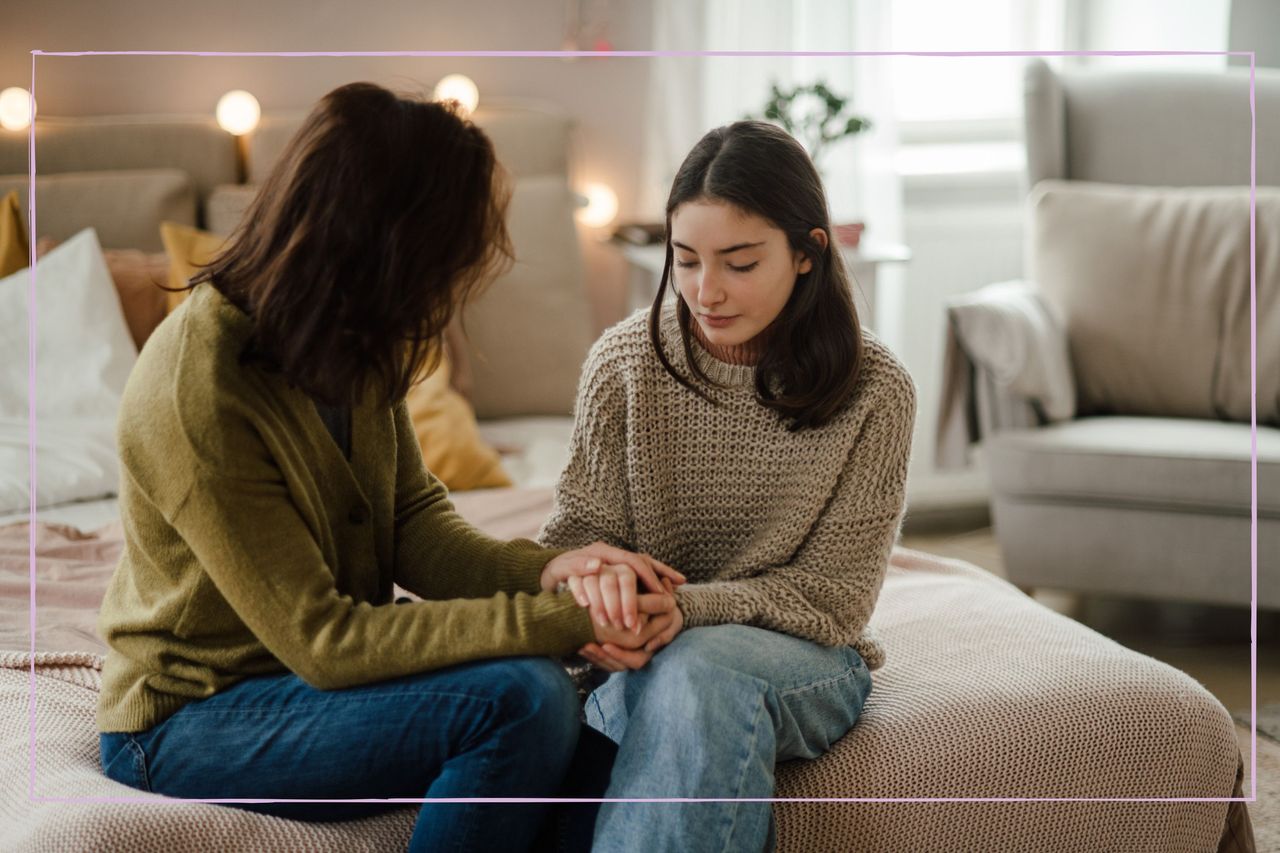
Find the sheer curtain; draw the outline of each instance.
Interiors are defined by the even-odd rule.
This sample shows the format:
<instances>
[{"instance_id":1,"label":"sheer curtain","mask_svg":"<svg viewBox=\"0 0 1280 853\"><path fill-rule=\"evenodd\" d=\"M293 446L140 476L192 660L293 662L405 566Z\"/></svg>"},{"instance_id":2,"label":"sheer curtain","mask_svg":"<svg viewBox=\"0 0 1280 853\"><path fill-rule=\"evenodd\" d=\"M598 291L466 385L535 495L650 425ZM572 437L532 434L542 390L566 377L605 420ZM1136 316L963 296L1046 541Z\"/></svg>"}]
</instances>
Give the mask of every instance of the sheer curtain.
<instances>
[{"instance_id":1,"label":"sheer curtain","mask_svg":"<svg viewBox=\"0 0 1280 853\"><path fill-rule=\"evenodd\" d=\"M905 361L920 389L915 446L929 447L940 391L945 304L951 297L1022 271L1022 57L869 57L654 58L643 174L645 215L659 216L674 172L689 147L709 128L762 109L771 78L788 85L823 79L876 124L874 130L833 146L822 164L835 220L865 219L867 240L909 244L913 258L907 266L882 266L877 277L876 331ZM653 47L657 50L865 51L1224 50L1229 0L993 0L949 4L917 0L653 0ZM940 472L933 469L931 452L913 457L909 490L916 505L975 504L985 501L986 481L982 471ZM1222 58L1150 57L1050 58L1050 64L1065 70L1119 66L1151 70L1195 65L1225 67Z\"/></svg>"},{"instance_id":2,"label":"sheer curtain","mask_svg":"<svg viewBox=\"0 0 1280 853\"><path fill-rule=\"evenodd\" d=\"M641 202L647 215L659 217L676 170L688 150L707 130L763 111L773 81L783 87L823 82L833 91L850 99L851 110L872 120L873 129L826 147L820 162L834 222L865 221L867 241L901 242L902 235L902 195L893 160L897 139L888 64L882 57L848 56L655 57L651 80ZM801 3L772 0L655 0L653 14L655 51L833 51L884 50L888 40L887 4L871 0L807 0Z\"/></svg>"}]
</instances>

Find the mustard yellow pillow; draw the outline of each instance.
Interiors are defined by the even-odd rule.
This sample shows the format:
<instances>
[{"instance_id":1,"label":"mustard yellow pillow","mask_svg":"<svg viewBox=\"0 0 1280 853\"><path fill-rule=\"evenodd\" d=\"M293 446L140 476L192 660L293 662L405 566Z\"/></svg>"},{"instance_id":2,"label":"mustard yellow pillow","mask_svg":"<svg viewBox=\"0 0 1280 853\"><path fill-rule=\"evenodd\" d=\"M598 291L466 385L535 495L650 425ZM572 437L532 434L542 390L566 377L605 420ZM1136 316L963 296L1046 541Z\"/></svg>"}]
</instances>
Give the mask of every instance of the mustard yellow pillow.
<instances>
[{"instance_id":1,"label":"mustard yellow pillow","mask_svg":"<svg viewBox=\"0 0 1280 853\"><path fill-rule=\"evenodd\" d=\"M499 454L480 437L473 408L450 384L450 366L446 357L442 357L440 365L409 391L406 401L426 467L450 489L455 491L512 486L512 481L502 467Z\"/></svg>"},{"instance_id":2,"label":"mustard yellow pillow","mask_svg":"<svg viewBox=\"0 0 1280 853\"><path fill-rule=\"evenodd\" d=\"M29 266L29 245L21 216L20 207L21 203L17 190L8 193L0 202L0 279Z\"/></svg>"},{"instance_id":3,"label":"mustard yellow pillow","mask_svg":"<svg viewBox=\"0 0 1280 853\"><path fill-rule=\"evenodd\" d=\"M160 229L162 242L170 261L169 274L169 287L174 288L184 287L190 278L194 276L214 258L225 242L225 237L188 226L166 221L161 223ZM190 290L167 292L167 312L172 312L186 298Z\"/></svg>"}]
</instances>

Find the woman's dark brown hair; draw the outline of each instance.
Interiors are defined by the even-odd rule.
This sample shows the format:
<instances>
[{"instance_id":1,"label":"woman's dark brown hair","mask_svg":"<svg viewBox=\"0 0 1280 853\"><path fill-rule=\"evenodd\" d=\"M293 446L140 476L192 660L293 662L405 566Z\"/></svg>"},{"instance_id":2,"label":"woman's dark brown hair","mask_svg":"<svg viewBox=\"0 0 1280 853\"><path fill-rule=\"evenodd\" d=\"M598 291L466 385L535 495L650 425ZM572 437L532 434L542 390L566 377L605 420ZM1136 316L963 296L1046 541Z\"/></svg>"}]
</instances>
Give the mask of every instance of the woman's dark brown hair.
<instances>
[{"instance_id":1,"label":"woman's dark brown hair","mask_svg":"<svg viewBox=\"0 0 1280 853\"><path fill-rule=\"evenodd\" d=\"M671 220L681 204L697 201L723 202L767 220L786 234L790 248L804 253L812 263L810 272L799 275L791 296L772 326L755 370L756 397L762 404L776 411L792 431L823 426L852 399L863 361L863 338L845 267L833 245L829 213L821 181L806 151L797 141L775 125L758 121L741 121L707 132L687 155L674 180L666 206L666 255L660 288L648 316L650 340L665 370L689 390L712 402L707 390L676 370L662 346L659 328L667 287L674 293L685 362L696 379L708 386L716 385L697 364L692 351L692 314L678 292L672 274ZM820 245L809 233L819 227L829 235L826 246Z\"/></svg>"},{"instance_id":2,"label":"woman's dark brown hair","mask_svg":"<svg viewBox=\"0 0 1280 853\"><path fill-rule=\"evenodd\" d=\"M207 281L252 317L253 330L244 358L282 372L290 383L327 405L356 405L371 381L383 402L402 400L423 369L434 366L439 356L438 342L458 305L511 264L512 250L504 219L510 189L488 136L448 105L399 95L369 82L342 85L323 97L288 144L220 254L187 287Z\"/></svg>"}]
</instances>

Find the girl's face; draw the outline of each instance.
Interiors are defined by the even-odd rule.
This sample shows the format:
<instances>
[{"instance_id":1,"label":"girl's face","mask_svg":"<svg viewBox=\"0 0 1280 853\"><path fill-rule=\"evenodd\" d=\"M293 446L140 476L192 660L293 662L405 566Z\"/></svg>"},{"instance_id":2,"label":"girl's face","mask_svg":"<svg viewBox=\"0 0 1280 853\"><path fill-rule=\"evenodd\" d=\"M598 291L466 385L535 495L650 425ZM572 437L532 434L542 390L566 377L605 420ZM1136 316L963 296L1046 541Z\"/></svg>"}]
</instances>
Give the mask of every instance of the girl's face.
<instances>
[{"instance_id":1,"label":"girl's face","mask_svg":"<svg viewBox=\"0 0 1280 853\"><path fill-rule=\"evenodd\" d=\"M674 260L673 273L678 290L708 342L720 346L736 346L750 341L771 324L784 308L795 286L797 276L811 270L811 261L801 252L790 249L785 232L764 219L725 202L702 200L683 203L672 213L671 232ZM811 233L820 244L826 246L826 232L816 227Z\"/></svg>"}]
</instances>

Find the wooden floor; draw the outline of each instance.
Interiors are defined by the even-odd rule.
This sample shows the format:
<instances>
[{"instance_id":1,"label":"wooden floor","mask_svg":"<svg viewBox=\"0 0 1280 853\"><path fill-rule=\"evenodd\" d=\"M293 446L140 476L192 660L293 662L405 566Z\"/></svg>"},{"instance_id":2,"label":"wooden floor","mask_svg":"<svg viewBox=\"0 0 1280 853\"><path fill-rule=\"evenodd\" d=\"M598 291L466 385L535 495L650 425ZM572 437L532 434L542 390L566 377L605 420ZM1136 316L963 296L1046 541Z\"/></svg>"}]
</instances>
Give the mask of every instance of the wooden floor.
<instances>
[{"instance_id":1,"label":"wooden floor","mask_svg":"<svg viewBox=\"0 0 1280 853\"><path fill-rule=\"evenodd\" d=\"M1035 591L1035 599L1119 642L1186 672L1215 694L1232 713L1250 708L1250 609L1156 602L1074 594L1044 589ZM961 559L1005 577L999 550L990 526L977 529L937 534L923 533L904 535L902 544L906 547ZM1258 666L1257 701L1259 706L1280 700L1280 613L1260 611L1258 615Z\"/></svg>"}]
</instances>

